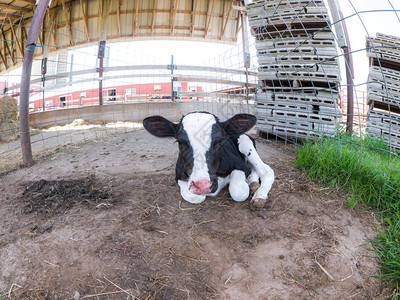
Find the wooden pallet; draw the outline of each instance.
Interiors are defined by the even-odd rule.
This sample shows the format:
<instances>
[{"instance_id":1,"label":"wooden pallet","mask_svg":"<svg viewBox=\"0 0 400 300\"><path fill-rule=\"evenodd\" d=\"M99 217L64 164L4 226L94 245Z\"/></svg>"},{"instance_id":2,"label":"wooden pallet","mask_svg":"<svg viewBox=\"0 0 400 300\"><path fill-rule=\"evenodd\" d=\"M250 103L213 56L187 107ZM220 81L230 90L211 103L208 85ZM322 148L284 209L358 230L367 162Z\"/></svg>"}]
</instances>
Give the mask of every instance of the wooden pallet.
<instances>
[{"instance_id":1,"label":"wooden pallet","mask_svg":"<svg viewBox=\"0 0 400 300\"><path fill-rule=\"evenodd\" d=\"M302 23L297 21L298 22L294 22L272 25L268 25L266 24L258 26L252 26L252 33L255 38L259 40L265 39L269 39L272 37L276 37L282 34L291 33L304 33L312 36L315 32L329 28L328 24L324 21L306 23Z\"/></svg>"},{"instance_id":2,"label":"wooden pallet","mask_svg":"<svg viewBox=\"0 0 400 300\"><path fill-rule=\"evenodd\" d=\"M270 111L272 116L272 110L278 110L295 111L299 111L324 115L332 116L341 117L341 113L339 109L335 107L330 107L319 104L308 104L300 103L296 101L287 101L283 102L279 101L266 101L262 102L258 101L256 105L256 110L262 111L267 110L267 115Z\"/></svg>"},{"instance_id":3,"label":"wooden pallet","mask_svg":"<svg viewBox=\"0 0 400 300\"><path fill-rule=\"evenodd\" d=\"M327 16L328 14L326 8L313 6L314 7L295 6L291 7L278 5L279 6L270 7L270 9L266 9L265 7L260 7L249 10L247 10L248 17L250 24L258 23L257 21L272 23L278 22L284 19L296 20L297 19L301 20L305 15L309 16ZM315 20L315 17L313 17L312 20ZM320 18L317 19L320 20Z\"/></svg>"},{"instance_id":4,"label":"wooden pallet","mask_svg":"<svg viewBox=\"0 0 400 300\"><path fill-rule=\"evenodd\" d=\"M333 93L322 91L314 91L314 93L304 93L294 92L290 93L278 92L272 92L258 93L256 98L257 104L269 103L272 102L283 103L294 102L299 104L312 105L320 105L320 106L336 108L337 104L336 102L338 97L338 93Z\"/></svg>"},{"instance_id":5,"label":"wooden pallet","mask_svg":"<svg viewBox=\"0 0 400 300\"><path fill-rule=\"evenodd\" d=\"M284 63L280 64L260 64L258 68L259 73L262 72L274 72L287 71L296 72L302 70L306 72L320 72L328 74L329 73L333 73L340 74L340 70L338 65L334 64L328 65L330 64L325 64L321 63L317 64L313 63Z\"/></svg>"},{"instance_id":6,"label":"wooden pallet","mask_svg":"<svg viewBox=\"0 0 400 300\"><path fill-rule=\"evenodd\" d=\"M326 10L323 0L315 0L311 1L307 0L288 0L284 1L280 0L271 0L267 1L254 1L246 6L247 11L253 11L258 9L262 9L264 11L272 11L277 10L285 12L289 12L295 10L300 10L305 13L308 13L312 8L318 7L321 11Z\"/></svg>"},{"instance_id":7,"label":"wooden pallet","mask_svg":"<svg viewBox=\"0 0 400 300\"><path fill-rule=\"evenodd\" d=\"M391 144L395 149L399 151L400 149L400 136L399 132L390 131L376 127L372 126L368 126L368 123L366 128L367 132L375 136L377 136L383 138L386 142Z\"/></svg>"},{"instance_id":8,"label":"wooden pallet","mask_svg":"<svg viewBox=\"0 0 400 300\"><path fill-rule=\"evenodd\" d=\"M395 36L387 35L381 33L377 33L377 36L375 37L371 37L367 38L367 47L381 46L385 46L394 47L394 49L398 48L400 44L400 38Z\"/></svg>"},{"instance_id":9,"label":"wooden pallet","mask_svg":"<svg viewBox=\"0 0 400 300\"><path fill-rule=\"evenodd\" d=\"M367 89L368 91L367 102L370 103L373 101L396 106L400 109L400 72L386 68L382 68L374 66L370 67L370 72L368 81L369 81Z\"/></svg>"},{"instance_id":10,"label":"wooden pallet","mask_svg":"<svg viewBox=\"0 0 400 300\"><path fill-rule=\"evenodd\" d=\"M263 65L268 64L282 64L295 63L299 64L304 63L308 63L332 65L338 65L338 61L336 57L334 56L321 56L323 55L315 56L307 56L295 55L291 54L291 55L280 56L276 57L272 56L268 57L269 56L259 56L258 59L258 63Z\"/></svg>"},{"instance_id":11,"label":"wooden pallet","mask_svg":"<svg viewBox=\"0 0 400 300\"><path fill-rule=\"evenodd\" d=\"M256 47L257 50L261 50L273 48L282 48L286 49L291 47L292 49L301 47L322 48L329 47L333 48L337 45L332 34L332 39L328 39L318 40L312 38L314 37L304 35L302 38L298 38L292 37L286 39L270 40L261 41L257 42Z\"/></svg>"},{"instance_id":12,"label":"wooden pallet","mask_svg":"<svg viewBox=\"0 0 400 300\"><path fill-rule=\"evenodd\" d=\"M395 130L400 132L400 114L385 112L386 111L370 110L368 113L367 119L367 123L372 126L378 127L382 129L391 130Z\"/></svg>"},{"instance_id":13,"label":"wooden pallet","mask_svg":"<svg viewBox=\"0 0 400 300\"><path fill-rule=\"evenodd\" d=\"M266 118L260 117L257 124L259 126L267 126L271 128L277 128L275 127L284 128L288 128L305 130L314 131L325 131L330 132L334 131L336 127L335 125L331 125L314 123L304 123L298 122L291 120L281 120L272 118L264 117Z\"/></svg>"},{"instance_id":14,"label":"wooden pallet","mask_svg":"<svg viewBox=\"0 0 400 300\"><path fill-rule=\"evenodd\" d=\"M336 83L340 83L340 74L334 71L330 70L331 71L322 70L318 72L304 71L284 71L286 70L278 71L267 71L259 70L258 77L261 80L281 80L285 81L286 80L291 81L295 80L302 81L310 81L314 82L321 81L325 82L327 81Z\"/></svg>"},{"instance_id":15,"label":"wooden pallet","mask_svg":"<svg viewBox=\"0 0 400 300\"><path fill-rule=\"evenodd\" d=\"M400 87L400 71L395 70L387 68L375 66L371 66L369 73L369 77L368 81L374 81L381 82L384 84L389 84Z\"/></svg>"},{"instance_id":16,"label":"wooden pallet","mask_svg":"<svg viewBox=\"0 0 400 300\"><path fill-rule=\"evenodd\" d=\"M256 44L256 48L259 43L261 44L265 42L268 43L268 42L272 43L277 42L275 43L282 42L287 42L294 41L298 43L302 43L306 41L335 41L335 37L331 31L327 30L319 30L317 31L312 33L298 32L281 32L279 36L273 39L268 39L258 40ZM266 47L270 47L270 45L265 45Z\"/></svg>"},{"instance_id":17,"label":"wooden pallet","mask_svg":"<svg viewBox=\"0 0 400 300\"><path fill-rule=\"evenodd\" d=\"M258 48L257 51L258 56L264 56L262 55L271 56L286 56L290 55L303 56L337 56L336 48L331 48L323 47L319 48L315 47L299 46L301 47L296 47L274 48Z\"/></svg>"},{"instance_id":18,"label":"wooden pallet","mask_svg":"<svg viewBox=\"0 0 400 300\"><path fill-rule=\"evenodd\" d=\"M331 125L337 125L341 117L340 113L324 114L314 113L306 109L301 109L301 108L289 110L285 109L264 109L256 108L256 115L258 118L265 117L271 117L276 120L289 121L296 121L302 123L309 123Z\"/></svg>"},{"instance_id":19,"label":"wooden pallet","mask_svg":"<svg viewBox=\"0 0 400 300\"><path fill-rule=\"evenodd\" d=\"M400 44L400 37L395 36L391 35L389 35L381 33L377 33L376 37L373 39L379 41L383 44L388 43L390 44L399 46Z\"/></svg>"},{"instance_id":20,"label":"wooden pallet","mask_svg":"<svg viewBox=\"0 0 400 300\"><path fill-rule=\"evenodd\" d=\"M395 86L387 85L381 84L383 83L378 82L374 83L372 82L368 84L368 87L367 92L368 90L367 99L367 103L370 103L372 101L387 103L389 102L394 104L396 103L400 103L400 88Z\"/></svg>"},{"instance_id":21,"label":"wooden pallet","mask_svg":"<svg viewBox=\"0 0 400 300\"><path fill-rule=\"evenodd\" d=\"M376 46L376 44L374 48L370 48L367 52L367 56L371 58L374 58L381 59L393 62L397 64L400 64L400 52L398 48L385 46Z\"/></svg>"},{"instance_id":22,"label":"wooden pallet","mask_svg":"<svg viewBox=\"0 0 400 300\"><path fill-rule=\"evenodd\" d=\"M298 78L294 80L284 79L286 78L281 78L278 80L260 80L260 84L263 90L267 90L275 92L281 92L279 91L289 92L289 93L299 89L308 90L321 90L330 91L338 93L339 87L339 82L337 82L326 80L316 81L312 81L312 77L308 80L299 80Z\"/></svg>"},{"instance_id":23,"label":"wooden pallet","mask_svg":"<svg viewBox=\"0 0 400 300\"><path fill-rule=\"evenodd\" d=\"M336 126L341 120L341 113L338 107L338 89L340 81L340 71L338 62L335 38L329 27L329 18L323 0L310 1L306 0L267 0L254 2L246 6L252 33L256 38L256 46L259 65L258 75L263 93L257 93L255 113L258 119L256 129L264 132L269 130L272 134L298 138L312 138L336 131Z\"/></svg>"},{"instance_id":24,"label":"wooden pallet","mask_svg":"<svg viewBox=\"0 0 400 300\"><path fill-rule=\"evenodd\" d=\"M324 136L333 136L336 132L336 128L331 127L319 128L313 130L294 128L287 126L273 126L261 124L260 125L256 124L256 129L264 133L271 134L287 139L313 139L318 138Z\"/></svg>"},{"instance_id":25,"label":"wooden pallet","mask_svg":"<svg viewBox=\"0 0 400 300\"><path fill-rule=\"evenodd\" d=\"M262 85L266 82L260 82L261 85L258 88L257 96L258 95L262 95L260 94L268 92L267 93L271 92L272 93L287 93L288 95L293 94L301 94L309 96L313 96L320 95L320 93L326 93L332 95L338 95L339 92L331 89L332 88L328 88L319 86L312 85L308 86L295 86L297 87L289 86L283 86L282 84L278 83L278 85L272 86L268 86Z\"/></svg>"}]
</instances>

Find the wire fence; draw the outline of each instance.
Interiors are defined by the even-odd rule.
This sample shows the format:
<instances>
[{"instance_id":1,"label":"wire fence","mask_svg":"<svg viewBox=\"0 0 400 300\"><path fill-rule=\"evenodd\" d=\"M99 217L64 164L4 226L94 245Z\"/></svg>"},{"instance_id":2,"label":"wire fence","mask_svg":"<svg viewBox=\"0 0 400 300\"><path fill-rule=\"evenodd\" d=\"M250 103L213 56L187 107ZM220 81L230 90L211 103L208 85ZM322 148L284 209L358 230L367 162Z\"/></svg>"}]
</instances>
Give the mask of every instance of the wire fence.
<instances>
[{"instance_id":1,"label":"wire fence","mask_svg":"<svg viewBox=\"0 0 400 300\"><path fill-rule=\"evenodd\" d=\"M189 111L206 110L225 118L239 112L248 112L256 114L258 121L256 129L267 137L282 138L296 143L300 140L325 136L337 137L338 131L351 125L357 135L372 134L386 140L394 157L398 158L397 152L400 148L400 88L398 84L400 76L400 38L395 34L400 28L398 3L387 0L380 4L346 0L339 1L340 7L332 7L334 1L311 0L247 1L246 12L251 33L235 45L223 46L211 43L195 52L196 47L177 40L167 41L125 42L106 43L102 60L99 55L99 44L85 44L99 38L49 19L44 21L37 46L32 70L29 105L32 142L35 151L44 152L50 148L59 147L63 141L74 142L115 132L136 129L143 118L152 114L161 114L176 120ZM0 66L0 97L4 97L0 104L0 134L1 138L0 155L7 161L20 156L17 115L25 38L28 32L23 17L1 13L2 47ZM250 65L245 59L251 56Z\"/></svg>"},{"instance_id":2,"label":"wire fence","mask_svg":"<svg viewBox=\"0 0 400 300\"><path fill-rule=\"evenodd\" d=\"M243 42L233 45L221 45L209 43L199 51L192 50L199 44L194 42L190 45L181 41L122 42L105 43L103 57L98 56L100 44L85 44L87 37L83 32L69 33L75 29L54 22L44 21L39 37L47 37L47 39L40 38L34 53L29 95L29 114L31 129L31 137L33 152L37 156L64 145L104 137L112 133L136 130L141 127L141 120L149 115L160 114L177 121L187 112L195 110L210 111L224 119L239 112L253 112L254 96L257 85L257 71L256 58L245 67ZM28 30L20 25L25 16L20 16L21 22L7 22L8 16L3 13L3 45L13 46L0 64L0 93L1 103L0 134L1 138L0 153L3 163L20 162L21 150L19 139L18 104L20 99L21 77L24 48L22 37L26 37ZM90 36L89 40L98 40L97 37ZM66 42L73 35L73 40Z\"/></svg>"}]
</instances>

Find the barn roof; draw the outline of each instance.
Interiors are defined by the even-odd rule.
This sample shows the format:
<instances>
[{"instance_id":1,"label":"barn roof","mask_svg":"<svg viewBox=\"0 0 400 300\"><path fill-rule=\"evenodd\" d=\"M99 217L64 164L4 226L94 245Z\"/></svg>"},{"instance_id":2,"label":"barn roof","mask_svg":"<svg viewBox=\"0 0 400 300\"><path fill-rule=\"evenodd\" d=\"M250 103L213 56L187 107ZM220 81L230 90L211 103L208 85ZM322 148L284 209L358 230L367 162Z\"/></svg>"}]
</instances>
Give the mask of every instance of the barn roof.
<instances>
[{"instance_id":1,"label":"barn roof","mask_svg":"<svg viewBox=\"0 0 400 300\"><path fill-rule=\"evenodd\" d=\"M96 43L101 39L111 41L162 39L177 39L211 41L225 43L235 43L241 30L243 20L242 15L245 11L243 0L52 0L46 13L41 32L39 36L38 47L35 52L35 56L41 56L62 49ZM0 73L22 63L25 43L28 33L30 24L35 8L35 0L0 0L0 27L1 31L0 40Z\"/></svg>"}]
</instances>

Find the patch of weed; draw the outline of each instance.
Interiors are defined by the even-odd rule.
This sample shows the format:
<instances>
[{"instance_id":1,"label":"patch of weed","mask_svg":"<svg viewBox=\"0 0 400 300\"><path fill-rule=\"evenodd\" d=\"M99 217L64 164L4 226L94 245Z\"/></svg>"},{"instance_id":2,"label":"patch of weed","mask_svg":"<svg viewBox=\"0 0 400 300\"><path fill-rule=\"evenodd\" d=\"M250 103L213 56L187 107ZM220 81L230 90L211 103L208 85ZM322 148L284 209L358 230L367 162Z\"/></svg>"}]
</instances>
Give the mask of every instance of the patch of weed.
<instances>
[{"instance_id":1,"label":"patch of weed","mask_svg":"<svg viewBox=\"0 0 400 300\"><path fill-rule=\"evenodd\" d=\"M363 203L368 207L376 210L386 226L384 230L378 230L376 237L370 241L378 257L382 270L380 277L384 280L391 281L397 288L397 294L394 298L399 297L400 276L400 155L392 151L384 141L368 135L360 137L356 136L351 137L340 133L336 138L324 138L317 141L306 141L298 151L297 166L303 168L307 171L307 177L312 180L321 184L327 185L332 188L338 186L345 190L349 195L348 207L353 208L359 203Z\"/></svg>"}]
</instances>

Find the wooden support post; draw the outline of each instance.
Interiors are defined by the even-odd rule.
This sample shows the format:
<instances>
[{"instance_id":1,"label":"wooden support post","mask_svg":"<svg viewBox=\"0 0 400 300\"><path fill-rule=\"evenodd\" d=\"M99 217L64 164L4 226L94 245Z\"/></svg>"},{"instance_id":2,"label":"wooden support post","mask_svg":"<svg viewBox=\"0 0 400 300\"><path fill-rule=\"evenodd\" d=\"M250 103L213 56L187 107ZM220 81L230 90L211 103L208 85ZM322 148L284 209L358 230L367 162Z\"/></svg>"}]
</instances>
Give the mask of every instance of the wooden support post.
<instances>
[{"instance_id":1,"label":"wooden support post","mask_svg":"<svg viewBox=\"0 0 400 300\"><path fill-rule=\"evenodd\" d=\"M32 19L26 44L24 59L22 70L20 94L19 116L20 118L20 136L23 164L25 167L33 165L33 160L30 136L29 117L29 101L30 81L33 58L36 44L48 4L50 0L41 0L38 4Z\"/></svg>"}]
</instances>

